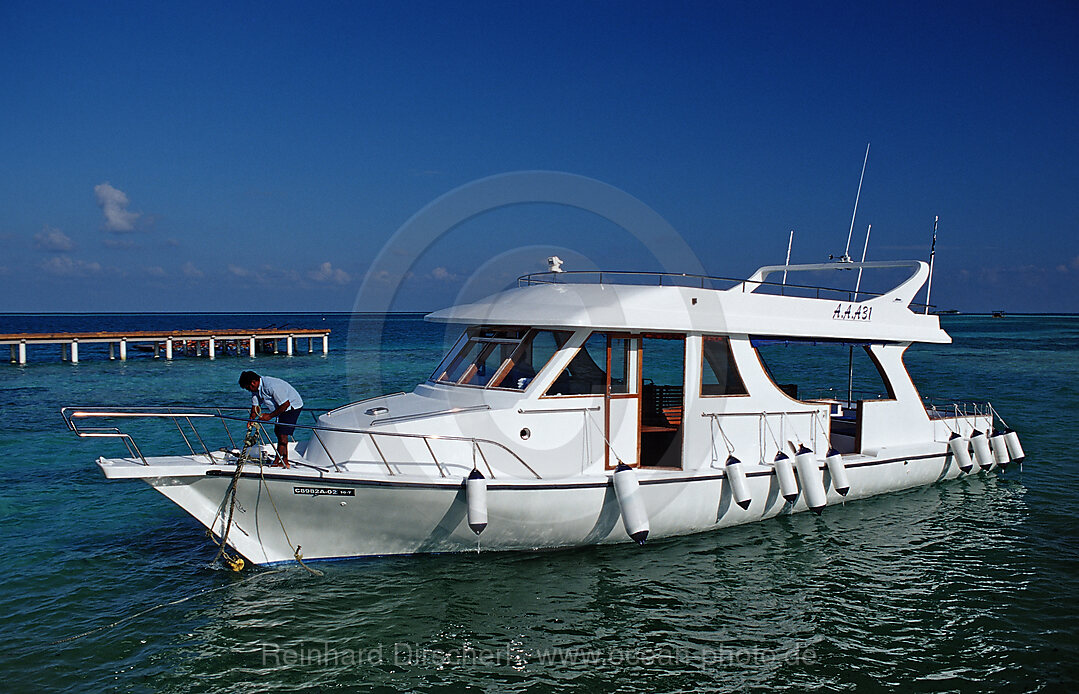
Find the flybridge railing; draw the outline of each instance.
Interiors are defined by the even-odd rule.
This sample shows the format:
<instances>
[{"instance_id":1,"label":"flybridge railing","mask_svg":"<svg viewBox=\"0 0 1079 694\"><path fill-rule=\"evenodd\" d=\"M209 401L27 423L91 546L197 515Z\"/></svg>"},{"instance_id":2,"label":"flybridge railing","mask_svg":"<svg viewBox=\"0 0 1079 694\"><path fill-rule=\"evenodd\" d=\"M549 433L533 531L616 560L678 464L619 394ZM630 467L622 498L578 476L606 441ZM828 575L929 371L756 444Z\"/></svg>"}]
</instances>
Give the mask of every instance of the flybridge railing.
<instances>
[{"instance_id":1,"label":"flybridge railing","mask_svg":"<svg viewBox=\"0 0 1079 694\"><path fill-rule=\"evenodd\" d=\"M61 408L61 413L68 428L79 437L96 438L116 438L122 441L133 459L139 459L146 467L150 465L131 434L113 426L79 426L79 420L118 419L171 420L176 427L192 456L205 455L212 464L229 463L228 457L238 448L228 423L232 422L259 427L261 438L268 442L275 440L265 433L263 421L248 419L246 408L230 407L194 407L181 410L165 407L140 407L121 409L101 407L68 407ZM416 464L418 460L389 460L378 442L379 438L423 441L434 465L442 478L448 477L444 462L439 459L431 445L432 441L451 441L471 444L474 466L477 455L493 479L495 475L484 450L484 446L503 451L525 468L537 479L543 478L518 455L505 445L493 440L475 437L429 434L418 434L345 427L318 425L315 413L327 411L305 408L317 422L313 425L296 423L288 426L312 431L314 441L320 445L336 471L342 470L318 432L333 432L368 436L388 474L396 476L393 465ZM220 422L232 449L211 449L194 422ZM324 472L328 469L304 463L297 464ZM225 412L241 412L243 416ZM196 441L201 452L196 450Z\"/></svg>"},{"instance_id":2,"label":"flybridge railing","mask_svg":"<svg viewBox=\"0 0 1079 694\"><path fill-rule=\"evenodd\" d=\"M862 301L885 295L883 293L823 286L781 282L681 273L614 271L584 271L541 272L523 275L517 278L518 287L553 284L614 284L635 286L666 286L721 290L728 290L740 287L741 293L751 293L834 300L850 302ZM910 303L911 310L923 310L928 306L923 303ZM838 266L834 270L846 270L849 268ZM928 308L935 308L930 304Z\"/></svg>"}]
</instances>

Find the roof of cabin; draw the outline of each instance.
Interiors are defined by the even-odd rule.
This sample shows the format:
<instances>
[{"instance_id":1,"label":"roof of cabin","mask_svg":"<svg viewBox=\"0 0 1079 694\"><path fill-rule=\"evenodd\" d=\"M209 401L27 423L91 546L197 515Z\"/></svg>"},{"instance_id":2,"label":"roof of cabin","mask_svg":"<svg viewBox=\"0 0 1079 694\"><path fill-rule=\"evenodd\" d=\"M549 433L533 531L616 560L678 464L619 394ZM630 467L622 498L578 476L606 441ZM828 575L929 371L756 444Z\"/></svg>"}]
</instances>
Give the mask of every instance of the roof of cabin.
<instances>
[{"instance_id":1,"label":"roof of cabin","mask_svg":"<svg viewBox=\"0 0 1079 694\"><path fill-rule=\"evenodd\" d=\"M617 283L617 273L603 273L604 281L581 282L573 273L543 273L521 278L524 285L493 295L479 301L452 307L427 315L429 321L483 325L524 325L548 328L585 328L614 331L698 332L716 334L740 334L865 341L950 343L951 339L940 327L938 317L914 312L908 307L929 273L924 262L849 263L842 269L857 268L909 267L914 271L909 278L884 294L853 301L850 292L832 299L818 290L813 296L795 296L767 292L781 285L769 283L767 277L783 270L790 272L837 269L834 264L765 267L727 289ZM783 285L783 291L793 290L791 285Z\"/></svg>"}]
</instances>

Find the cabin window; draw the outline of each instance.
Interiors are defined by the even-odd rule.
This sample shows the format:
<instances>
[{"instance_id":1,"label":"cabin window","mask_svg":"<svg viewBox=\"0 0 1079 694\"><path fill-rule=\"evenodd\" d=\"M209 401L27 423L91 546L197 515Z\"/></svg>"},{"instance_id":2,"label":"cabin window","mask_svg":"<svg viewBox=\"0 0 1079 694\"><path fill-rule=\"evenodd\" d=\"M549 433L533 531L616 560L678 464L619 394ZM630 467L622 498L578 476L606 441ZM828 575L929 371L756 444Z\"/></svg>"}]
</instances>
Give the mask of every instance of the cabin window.
<instances>
[{"instance_id":1,"label":"cabin window","mask_svg":"<svg viewBox=\"0 0 1079 694\"><path fill-rule=\"evenodd\" d=\"M572 333L567 331L532 330L510 356L508 361L503 365L497 378L490 383L488 387L495 387L519 390L525 389L535 376L568 341Z\"/></svg>"},{"instance_id":2,"label":"cabin window","mask_svg":"<svg viewBox=\"0 0 1079 694\"><path fill-rule=\"evenodd\" d=\"M891 387L879 365L871 358L866 344L762 337L754 337L751 341L766 372L778 388L794 399L804 401L822 400L837 401L851 407L860 400L894 399Z\"/></svg>"},{"instance_id":3,"label":"cabin window","mask_svg":"<svg viewBox=\"0 0 1079 694\"><path fill-rule=\"evenodd\" d=\"M471 328L465 333L469 338L438 367L431 380L441 383L477 387L495 387L522 391L550 359L568 340L572 333L565 331L526 330L513 328L496 329L486 328Z\"/></svg>"},{"instance_id":4,"label":"cabin window","mask_svg":"<svg viewBox=\"0 0 1079 694\"><path fill-rule=\"evenodd\" d=\"M611 377L610 393L617 394L630 393L629 362L630 339L610 336L604 333L592 333L568 365L545 393L550 396L591 394L604 395L607 391L608 349L610 361L609 365Z\"/></svg>"},{"instance_id":5,"label":"cabin window","mask_svg":"<svg viewBox=\"0 0 1079 694\"><path fill-rule=\"evenodd\" d=\"M700 392L701 396L736 396L748 394L731 352L729 339L725 337L709 336L704 336L702 342L701 386Z\"/></svg>"}]
</instances>

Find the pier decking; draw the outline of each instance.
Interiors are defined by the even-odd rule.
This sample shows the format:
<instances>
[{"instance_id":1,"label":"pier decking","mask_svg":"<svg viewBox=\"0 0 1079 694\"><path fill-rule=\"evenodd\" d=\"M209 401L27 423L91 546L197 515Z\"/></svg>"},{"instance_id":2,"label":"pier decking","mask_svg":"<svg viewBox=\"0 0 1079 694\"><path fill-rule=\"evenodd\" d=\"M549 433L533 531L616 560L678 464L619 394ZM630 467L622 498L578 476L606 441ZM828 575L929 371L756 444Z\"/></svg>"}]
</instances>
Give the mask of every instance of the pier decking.
<instances>
[{"instance_id":1,"label":"pier decking","mask_svg":"<svg viewBox=\"0 0 1079 694\"><path fill-rule=\"evenodd\" d=\"M109 347L109 359L115 359L118 350L120 360L128 359L128 345L142 345L141 349L149 351L144 345L152 345L153 357L158 359L163 351L166 360L172 360L176 354L202 357L204 355L213 360L219 353L240 355L245 350L251 358L259 351L277 354L280 340L285 340L285 354L293 356L298 340L306 339L306 353L313 353L313 340L321 338L322 354L327 354L330 329L300 329L259 328L230 330L199 330L82 332L28 333L0 334L0 345L10 345L11 363L26 364L28 345L60 344L61 348L61 359L79 362L79 344L92 344L107 343Z\"/></svg>"}]
</instances>

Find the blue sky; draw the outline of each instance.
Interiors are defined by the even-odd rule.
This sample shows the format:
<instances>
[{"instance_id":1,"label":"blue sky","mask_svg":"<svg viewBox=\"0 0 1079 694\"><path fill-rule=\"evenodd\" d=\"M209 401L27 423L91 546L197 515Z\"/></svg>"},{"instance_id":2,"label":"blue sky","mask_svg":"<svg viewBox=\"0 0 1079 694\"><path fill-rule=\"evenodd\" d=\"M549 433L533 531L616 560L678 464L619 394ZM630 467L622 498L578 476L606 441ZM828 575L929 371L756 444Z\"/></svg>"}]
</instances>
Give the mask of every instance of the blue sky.
<instances>
[{"instance_id":1,"label":"blue sky","mask_svg":"<svg viewBox=\"0 0 1079 694\"><path fill-rule=\"evenodd\" d=\"M480 179L516 171L557 171L596 179L644 202L672 225L711 274L741 275L784 258L788 230L795 229L793 260L812 263L843 251L866 142L873 142L852 247L859 255L866 225L873 224L869 259L926 257L933 216L941 215L933 303L962 310L1079 311L1079 137L1076 133L1079 8L1074 2L1002 3L317 3L24 3L0 3L0 162L0 273L5 289L0 311L351 310L371 262L403 223L440 196ZM413 260L393 308L431 311L450 302L495 266L507 277L541 269L548 251L570 256L572 268L663 269L644 245L611 222L584 210L539 202L494 210L458 225L429 247L394 249Z\"/></svg>"}]
</instances>

